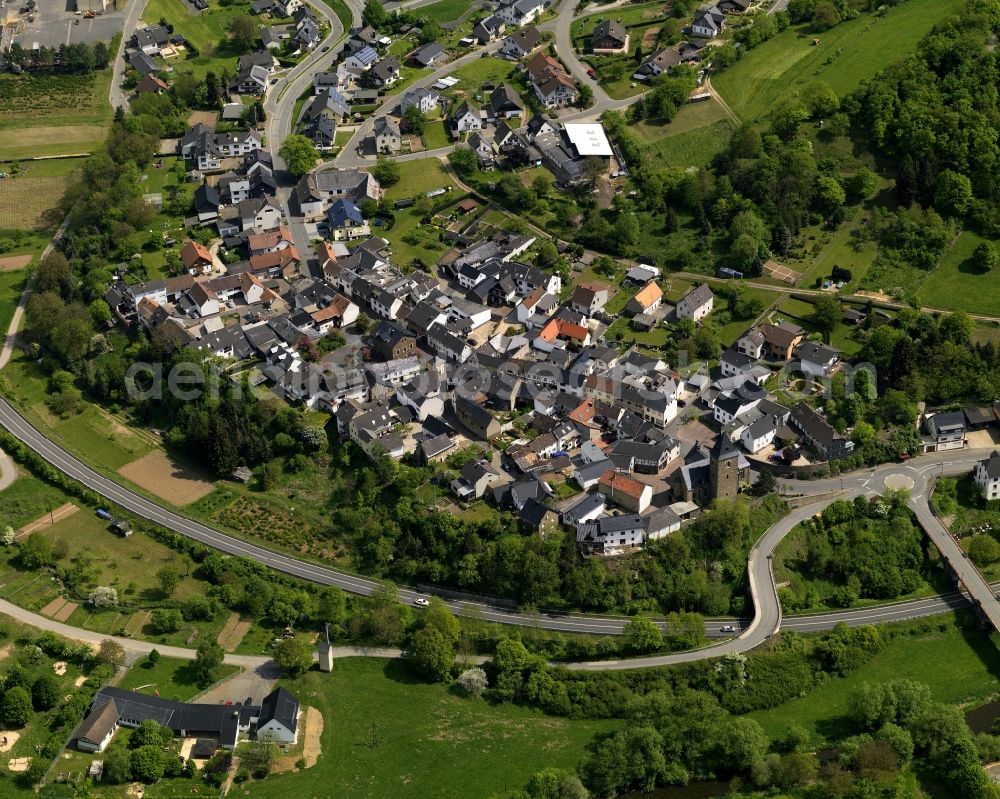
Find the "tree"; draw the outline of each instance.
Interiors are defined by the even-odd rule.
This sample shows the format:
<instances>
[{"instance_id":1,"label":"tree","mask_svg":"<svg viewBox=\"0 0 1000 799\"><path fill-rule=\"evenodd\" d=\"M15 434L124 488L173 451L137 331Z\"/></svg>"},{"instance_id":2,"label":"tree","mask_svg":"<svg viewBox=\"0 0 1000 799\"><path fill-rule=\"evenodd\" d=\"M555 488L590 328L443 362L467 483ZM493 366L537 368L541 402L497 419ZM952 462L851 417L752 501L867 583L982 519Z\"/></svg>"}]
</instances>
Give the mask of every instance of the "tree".
<instances>
[{"instance_id":1,"label":"tree","mask_svg":"<svg viewBox=\"0 0 1000 799\"><path fill-rule=\"evenodd\" d=\"M282 639L274 649L274 659L288 677L295 678L299 676L309 669L312 663L313 649L303 638L297 636Z\"/></svg>"},{"instance_id":2,"label":"tree","mask_svg":"<svg viewBox=\"0 0 1000 799\"><path fill-rule=\"evenodd\" d=\"M492 660L497 669L502 672L522 671L531 661L531 655L520 640L506 638L499 642L496 647Z\"/></svg>"},{"instance_id":3,"label":"tree","mask_svg":"<svg viewBox=\"0 0 1000 799\"><path fill-rule=\"evenodd\" d=\"M727 720L717 732L717 738L715 742L716 758L721 767L738 771L748 771L754 763L764 758L768 749L768 738L759 723L752 719L743 717L734 717Z\"/></svg>"},{"instance_id":4,"label":"tree","mask_svg":"<svg viewBox=\"0 0 1000 799\"><path fill-rule=\"evenodd\" d=\"M837 219L846 200L846 192L838 179L828 175L821 175L817 178L816 187L816 202L821 213L828 219Z\"/></svg>"},{"instance_id":5,"label":"tree","mask_svg":"<svg viewBox=\"0 0 1000 799\"><path fill-rule=\"evenodd\" d=\"M95 655L95 661L100 664L104 664L116 667L120 665L124 662L125 653L122 645L111 639L104 639L100 644L97 652Z\"/></svg>"},{"instance_id":6,"label":"tree","mask_svg":"<svg viewBox=\"0 0 1000 799\"><path fill-rule=\"evenodd\" d=\"M0 704L0 718L8 726L12 728L20 728L26 725L32 716L32 702L31 697L26 689L20 686L15 686L6 691Z\"/></svg>"},{"instance_id":7,"label":"tree","mask_svg":"<svg viewBox=\"0 0 1000 799\"><path fill-rule=\"evenodd\" d=\"M308 173L315 167L318 157L318 153L312 141L305 136L298 134L292 134L287 137L279 150L279 154L286 163L289 172L295 179Z\"/></svg>"},{"instance_id":8,"label":"tree","mask_svg":"<svg viewBox=\"0 0 1000 799\"><path fill-rule=\"evenodd\" d=\"M12 546L16 541L16 531L9 525L4 528L0 541L5 546Z\"/></svg>"},{"instance_id":9,"label":"tree","mask_svg":"<svg viewBox=\"0 0 1000 799\"><path fill-rule=\"evenodd\" d=\"M31 533L19 544L18 563L24 568L33 570L52 565L55 560L53 545L48 539L37 533Z\"/></svg>"},{"instance_id":10,"label":"tree","mask_svg":"<svg viewBox=\"0 0 1000 799\"><path fill-rule=\"evenodd\" d=\"M35 709L41 711L50 709L60 702L60 688L58 680L52 675L44 674L38 677L32 685L32 702Z\"/></svg>"},{"instance_id":11,"label":"tree","mask_svg":"<svg viewBox=\"0 0 1000 799\"><path fill-rule=\"evenodd\" d=\"M458 679L458 684L465 694L470 697L475 698L480 697L485 691L488 686L488 679L486 673L482 668L475 667L462 672Z\"/></svg>"},{"instance_id":12,"label":"tree","mask_svg":"<svg viewBox=\"0 0 1000 799\"><path fill-rule=\"evenodd\" d=\"M113 785L123 784L131 778L129 751L122 746L115 744L105 752L104 759L103 781Z\"/></svg>"},{"instance_id":13,"label":"tree","mask_svg":"<svg viewBox=\"0 0 1000 799\"><path fill-rule=\"evenodd\" d=\"M638 654L654 652L662 649L664 645L663 636L658 626L646 617L636 616L625 625L623 635L627 648L631 651Z\"/></svg>"},{"instance_id":14,"label":"tree","mask_svg":"<svg viewBox=\"0 0 1000 799\"><path fill-rule=\"evenodd\" d=\"M398 164L394 161L385 157L379 157L375 166L371 168L371 173L379 182L383 186L391 186L398 182L400 178L400 170Z\"/></svg>"},{"instance_id":15,"label":"tree","mask_svg":"<svg viewBox=\"0 0 1000 799\"><path fill-rule=\"evenodd\" d=\"M363 311L359 313L359 314L355 322L355 328L359 334L364 335L368 333L372 328L373 324L371 318Z\"/></svg>"},{"instance_id":16,"label":"tree","mask_svg":"<svg viewBox=\"0 0 1000 799\"><path fill-rule=\"evenodd\" d=\"M237 50L244 53L252 50L255 46L258 36L257 25L253 18L246 14L238 14L232 20L229 26L228 31Z\"/></svg>"},{"instance_id":17,"label":"tree","mask_svg":"<svg viewBox=\"0 0 1000 799\"><path fill-rule=\"evenodd\" d=\"M364 23L378 29L385 27L390 21L390 16L379 0L366 0L363 11L362 18Z\"/></svg>"},{"instance_id":18,"label":"tree","mask_svg":"<svg viewBox=\"0 0 1000 799\"><path fill-rule=\"evenodd\" d=\"M147 746L161 747L169 742L172 736L171 730L162 726L154 720L148 719L141 722L138 727L131 732L129 739L129 748L138 749Z\"/></svg>"},{"instance_id":19,"label":"tree","mask_svg":"<svg viewBox=\"0 0 1000 799\"><path fill-rule=\"evenodd\" d=\"M103 608L116 607L119 603L117 588L106 586L98 586L90 593L89 602L96 608Z\"/></svg>"},{"instance_id":20,"label":"tree","mask_svg":"<svg viewBox=\"0 0 1000 799\"><path fill-rule=\"evenodd\" d=\"M465 178L471 177L475 172L478 166L478 159L475 153L469 147L461 146L455 148L452 152L448 154L448 160L450 165L459 176Z\"/></svg>"},{"instance_id":21,"label":"tree","mask_svg":"<svg viewBox=\"0 0 1000 799\"><path fill-rule=\"evenodd\" d=\"M935 208L942 214L960 217L965 215L973 199L972 185L970 179L964 175L946 168L938 175L934 201Z\"/></svg>"},{"instance_id":22,"label":"tree","mask_svg":"<svg viewBox=\"0 0 1000 799\"><path fill-rule=\"evenodd\" d=\"M60 295L65 299L69 299L70 290L72 285L72 268L65 256L58 250L54 250L40 262L35 273L35 283L34 290L41 292L53 292Z\"/></svg>"},{"instance_id":23,"label":"tree","mask_svg":"<svg viewBox=\"0 0 1000 799\"><path fill-rule=\"evenodd\" d=\"M444 30L440 24L433 20L429 20L422 23L419 39L420 44L426 44L440 40L445 34Z\"/></svg>"},{"instance_id":24,"label":"tree","mask_svg":"<svg viewBox=\"0 0 1000 799\"><path fill-rule=\"evenodd\" d=\"M193 672L199 684L206 685L213 681L218 668L222 665L225 653L220 645L212 640L205 640L197 647L195 660L192 665Z\"/></svg>"},{"instance_id":25,"label":"tree","mask_svg":"<svg viewBox=\"0 0 1000 799\"><path fill-rule=\"evenodd\" d=\"M407 131L421 136L424 132L426 119L424 114L420 109L418 105L413 104L408 107L404 113L402 119ZM398 168L397 170L397 181L398 179Z\"/></svg>"},{"instance_id":26,"label":"tree","mask_svg":"<svg viewBox=\"0 0 1000 799\"><path fill-rule=\"evenodd\" d=\"M330 586L323 590L318 599L314 616L316 621L322 623L328 623L337 631L344 623L347 617L346 596L343 590L336 586Z\"/></svg>"},{"instance_id":27,"label":"tree","mask_svg":"<svg viewBox=\"0 0 1000 799\"><path fill-rule=\"evenodd\" d=\"M164 597L168 597L172 595L178 586L180 579L180 575L176 566L172 564L166 564L157 571L156 575L160 585L161 592Z\"/></svg>"},{"instance_id":28,"label":"tree","mask_svg":"<svg viewBox=\"0 0 1000 799\"><path fill-rule=\"evenodd\" d=\"M448 641L442 633L433 627L424 627L412 635L410 648L413 653L413 662L419 671L432 680L441 681L448 679L454 659L454 645Z\"/></svg>"},{"instance_id":29,"label":"tree","mask_svg":"<svg viewBox=\"0 0 1000 799\"><path fill-rule=\"evenodd\" d=\"M812 20L815 27L819 30L827 30L837 25L841 20L840 15L835 5L829 0L821 0L816 5L812 16Z\"/></svg>"},{"instance_id":30,"label":"tree","mask_svg":"<svg viewBox=\"0 0 1000 799\"><path fill-rule=\"evenodd\" d=\"M178 610L167 608L157 608L152 613L150 619L150 626L153 633L157 635L162 635L175 632L180 629L183 621L181 614Z\"/></svg>"},{"instance_id":31,"label":"tree","mask_svg":"<svg viewBox=\"0 0 1000 799\"><path fill-rule=\"evenodd\" d=\"M594 102L594 96L592 88L587 83L581 83L578 89L577 98L575 103L578 107L586 109L592 106Z\"/></svg>"},{"instance_id":32,"label":"tree","mask_svg":"<svg viewBox=\"0 0 1000 799\"><path fill-rule=\"evenodd\" d=\"M989 241L984 241L975 248L972 257L972 262L980 272L988 272L1000 267L1000 251L995 244Z\"/></svg>"},{"instance_id":33,"label":"tree","mask_svg":"<svg viewBox=\"0 0 1000 799\"><path fill-rule=\"evenodd\" d=\"M969 554L973 561L979 566L987 566L1000 560L1000 543L989 534L981 534L973 538L969 545Z\"/></svg>"},{"instance_id":34,"label":"tree","mask_svg":"<svg viewBox=\"0 0 1000 799\"><path fill-rule=\"evenodd\" d=\"M165 765L161 746L147 745L134 750L130 757L130 768L133 779L149 784L156 782L164 776Z\"/></svg>"},{"instance_id":35,"label":"tree","mask_svg":"<svg viewBox=\"0 0 1000 799\"><path fill-rule=\"evenodd\" d=\"M840 301L835 297L828 295L822 295L816 299L811 320L819 331L823 334L824 340L829 341L829 337L841 319L842 313Z\"/></svg>"},{"instance_id":36,"label":"tree","mask_svg":"<svg viewBox=\"0 0 1000 799\"><path fill-rule=\"evenodd\" d=\"M776 479L771 471L764 469L760 473L752 488L753 493L757 496L765 496L777 490L777 483Z\"/></svg>"}]
</instances>

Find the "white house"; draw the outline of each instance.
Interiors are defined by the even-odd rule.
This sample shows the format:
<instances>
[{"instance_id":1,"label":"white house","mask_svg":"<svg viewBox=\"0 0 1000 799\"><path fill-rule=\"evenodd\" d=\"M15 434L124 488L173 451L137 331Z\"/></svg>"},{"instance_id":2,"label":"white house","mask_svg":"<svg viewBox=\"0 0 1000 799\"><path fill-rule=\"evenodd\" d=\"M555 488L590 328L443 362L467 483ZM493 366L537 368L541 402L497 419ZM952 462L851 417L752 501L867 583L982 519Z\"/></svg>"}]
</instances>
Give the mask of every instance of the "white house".
<instances>
[{"instance_id":1,"label":"white house","mask_svg":"<svg viewBox=\"0 0 1000 799\"><path fill-rule=\"evenodd\" d=\"M987 500L995 500L1000 499L1000 452L994 450L990 457L978 463L973 474L974 480L983 498Z\"/></svg>"},{"instance_id":2,"label":"white house","mask_svg":"<svg viewBox=\"0 0 1000 799\"><path fill-rule=\"evenodd\" d=\"M542 15L545 7L542 0L511 0L499 8L496 13L506 24L515 27L519 27L529 24Z\"/></svg>"},{"instance_id":3,"label":"white house","mask_svg":"<svg viewBox=\"0 0 1000 799\"><path fill-rule=\"evenodd\" d=\"M712 311L714 303L714 295L706 283L696 287L692 287L678 302L676 308L676 314L679 319L690 319L697 323Z\"/></svg>"},{"instance_id":4,"label":"white house","mask_svg":"<svg viewBox=\"0 0 1000 799\"><path fill-rule=\"evenodd\" d=\"M257 723L257 740L270 741L283 744L295 744L297 740L297 726L299 711L299 702L297 698L284 688L279 687L264 699L261 708Z\"/></svg>"}]
</instances>

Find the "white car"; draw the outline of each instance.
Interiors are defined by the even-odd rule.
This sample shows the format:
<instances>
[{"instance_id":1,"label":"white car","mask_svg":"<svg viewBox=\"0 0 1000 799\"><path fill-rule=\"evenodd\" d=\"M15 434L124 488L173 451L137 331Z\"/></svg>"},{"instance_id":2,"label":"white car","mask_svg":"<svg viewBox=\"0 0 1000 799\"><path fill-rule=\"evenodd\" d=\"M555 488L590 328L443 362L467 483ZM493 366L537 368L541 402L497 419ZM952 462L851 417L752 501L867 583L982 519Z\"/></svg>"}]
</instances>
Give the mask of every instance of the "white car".
<instances>
[{"instance_id":1,"label":"white car","mask_svg":"<svg viewBox=\"0 0 1000 799\"><path fill-rule=\"evenodd\" d=\"M736 628L732 625L725 625L721 627L721 633L736 633Z\"/></svg>"},{"instance_id":2,"label":"white car","mask_svg":"<svg viewBox=\"0 0 1000 799\"><path fill-rule=\"evenodd\" d=\"M429 600L425 598L419 597L414 600L414 604L421 607L425 607L429 606Z\"/></svg>"}]
</instances>

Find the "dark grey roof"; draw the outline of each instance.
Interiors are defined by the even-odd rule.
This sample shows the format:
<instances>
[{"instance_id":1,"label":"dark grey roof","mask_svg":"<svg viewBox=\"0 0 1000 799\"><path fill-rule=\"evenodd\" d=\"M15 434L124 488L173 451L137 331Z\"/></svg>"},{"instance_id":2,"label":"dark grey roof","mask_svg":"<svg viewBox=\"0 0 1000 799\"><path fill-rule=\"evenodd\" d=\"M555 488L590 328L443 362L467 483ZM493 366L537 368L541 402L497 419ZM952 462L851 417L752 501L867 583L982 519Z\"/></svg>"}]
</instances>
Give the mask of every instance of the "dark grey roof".
<instances>
[{"instance_id":1,"label":"dark grey roof","mask_svg":"<svg viewBox=\"0 0 1000 799\"><path fill-rule=\"evenodd\" d=\"M276 720L292 733L296 732L299 707L299 700L291 692L280 686L263 700L258 721L258 726L262 726L272 720Z\"/></svg>"},{"instance_id":2,"label":"dark grey roof","mask_svg":"<svg viewBox=\"0 0 1000 799\"><path fill-rule=\"evenodd\" d=\"M1000 452L994 450L991 454L989 458L981 462L984 466L988 478L992 480L995 479L1000 479Z\"/></svg>"}]
</instances>

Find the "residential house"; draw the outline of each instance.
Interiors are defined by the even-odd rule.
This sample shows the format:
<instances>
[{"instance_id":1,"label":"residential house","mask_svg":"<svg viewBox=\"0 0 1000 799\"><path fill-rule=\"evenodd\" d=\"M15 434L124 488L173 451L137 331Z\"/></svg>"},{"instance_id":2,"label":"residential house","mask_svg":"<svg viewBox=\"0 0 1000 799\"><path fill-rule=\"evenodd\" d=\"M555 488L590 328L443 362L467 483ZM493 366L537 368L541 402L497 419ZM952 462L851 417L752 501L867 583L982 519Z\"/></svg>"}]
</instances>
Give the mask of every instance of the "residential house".
<instances>
[{"instance_id":1,"label":"residential house","mask_svg":"<svg viewBox=\"0 0 1000 799\"><path fill-rule=\"evenodd\" d=\"M978 462L972 476L984 500L991 501L1000 499L1000 452L994 450L988 458Z\"/></svg>"},{"instance_id":2,"label":"residential house","mask_svg":"<svg viewBox=\"0 0 1000 799\"><path fill-rule=\"evenodd\" d=\"M462 469L460 477L451 482L451 490L458 498L465 501L473 499L480 499L492 485L500 481L502 475L488 462L482 459L469 461Z\"/></svg>"},{"instance_id":3,"label":"residential house","mask_svg":"<svg viewBox=\"0 0 1000 799\"><path fill-rule=\"evenodd\" d=\"M634 513L643 513L651 503L653 494L652 487L627 475L612 470L605 473L598 483L598 491L604 495L608 501Z\"/></svg>"},{"instance_id":4,"label":"residential house","mask_svg":"<svg viewBox=\"0 0 1000 799\"><path fill-rule=\"evenodd\" d=\"M495 13L508 25L519 28L532 22L542 15L545 9L544 0L503 0L501 5Z\"/></svg>"},{"instance_id":5,"label":"residential house","mask_svg":"<svg viewBox=\"0 0 1000 799\"><path fill-rule=\"evenodd\" d=\"M256 735L257 739L283 745L293 745L297 742L298 720L300 709L299 701L293 694L283 687L278 687L263 700L257 720Z\"/></svg>"},{"instance_id":6,"label":"residential house","mask_svg":"<svg viewBox=\"0 0 1000 799\"><path fill-rule=\"evenodd\" d=\"M189 239L182 248L180 254L180 258L186 272L193 276L207 274L211 272L213 264L212 256L206 247L198 242Z\"/></svg>"},{"instance_id":7,"label":"residential house","mask_svg":"<svg viewBox=\"0 0 1000 799\"><path fill-rule=\"evenodd\" d=\"M436 90L420 87L409 90L404 93L400 101L398 113L402 118L410 107L416 107L422 114L428 114L439 106L440 98L440 94Z\"/></svg>"},{"instance_id":8,"label":"residential house","mask_svg":"<svg viewBox=\"0 0 1000 799\"><path fill-rule=\"evenodd\" d=\"M489 111L493 119L520 119L524 112L523 105L517 92L507 83L503 83L491 92L489 99Z\"/></svg>"},{"instance_id":9,"label":"residential house","mask_svg":"<svg viewBox=\"0 0 1000 799\"><path fill-rule=\"evenodd\" d=\"M489 168L494 165L497 149L492 138L481 131L475 131L470 133L466 143L476 154L482 167ZM497 304L504 304L512 297L504 297ZM513 295L513 289L509 294Z\"/></svg>"},{"instance_id":10,"label":"residential house","mask_svg":"<svg viewBox=\"0 0 1000 799\"><path fill-rule=\"evenodd\" d=\"M372 26L367 25L352 30L347 45L347 49L349 53L354 53L366 48L378 49L381 36Z\"/></svg>"},{"instance_id":11,"label":"residential house","mask_svg":"<svg viewBox=\"0 0 1000 799\"><path fill-rule=\"evenodd\" d=\"M480 45L486 45L496 40L502 36L506 29L506 23L502 18L495 14L491 14L482 20L476 23L473 29L473 35L477 40Z\"/></svg>"},{"instance_id":12,"label":"residential house","mask_svg":"<svg viewBox=\"0 0 1000 799\"><path fill-rule=\"evenodd\" d=\"M343 62L346 67L366 71L370 69L378 60L378 54L374 48L366 46L348 56Z\"/></svg>"},{"instance_id":13,"label":"residential house","mask_svg":"<svg viewBox=\"0 0 1000 799\"><path fill-rule=\"evenodd\" d=\"M431 42L422 46L414 53L412 57L416 64L424 68L440 64L446 60L446 52L443 46L437 42Z\"/></svg>"},{"instance_id":14,"label":"residential house","mask_svg":"<svg viewBox=\"0 0 1000 799\"><path fill-rule=\"evenodd\" d=\"M820 378L829 377L835 370L839 361L839 353L834 349L821 343L805 340L794 349L793 354L798 360L798 365L803 374L809 377Z\"/></svg>"},{"instance_id":15,"label":"residential house","mask_svg":"<svg viewBox=\"0 0 1000 799\"><path fill-rule=\"evenodd\" d=\"M276 62L274 57L271 53L264 51L258 51L256 52L242 55L238 57L237 64L237 71L241 73L250 69L255 66L261 67L265 69L270 73L274 72L276 68Z\"/></svg>"},{"instance_id":16,"label":"residential house","mask_svg":"<svg viewBox=\"0 0 1000 799\"><path fill-rule=\"evenodd\" d=\"M169 85L159 78L152 74L146 74L136 83L136 94L140 96L147 94L161 94L169 89Z\"/></svg>"},{"instance_id":17,"label":"residential house","mask_svg":"<svg viewBox=\"0 0 1000 799\"><path fill-rule=\"evenodd\" d=\"M491 441L499 437L502 431L499 421L484 408L466 397L457 396L453 397L453 410L459 422L479 440Z\"/></svg>"},{"instance_id":18,"label":"residential house","mask_svg":"<svg viewBox=\"0 0 1000 799\"><path fill-rule=\"evenodd\" d=\"M966 444L966 435L967 429L965 416L962 411L948 411L924 415L924 428L930 439L925 439L924 448L925 452L950 450L963 448Z\"/></svg>"},{"instance_id":19,"label":"residential house","mask_svg":"<svg viewBox=\"0 0 1000 799\"><path fill-rule=\"evenodd\" d=\"M602 310L607 304L610 298L610 285L599 281L591 281L577 285L570 299L570 308L587 317L592 316Z\"/></svg>"},{"instance_id":20,"label":"residential house","mask_svg":"<svg viewBox=\"0 0 1000 799\"><path fill-rule=\"evenodd\" d=\"M482 112L469 100L464 100L456 109L452 116L451 123L452 128L455 134L472 131L481 130L483 126Z\"/></svg>"},{"instance_id":21,"label":"residential house","mask_svg":"<svg viewBox=\"0 0 1000 799\"><path fill-rule=\"evenodd\" d=\"M536 82L532 82L532 87L538 99L546 109L559 108L569 105L576 101L578 92L576 84L568 75L560 71L553 74Z\"/></svg>"},{"instance_id":22,"label":"residential house","mask_svg":"<svg viewBox=\"0 0 1000 799\"><path fill-rule=\"evenodd\" d=\"M591 50L596 55L604 55L626 53L629 48L629 34L623 25L609 17L598 23L591 35Z\"/></svg>"},{"instance_id":23,"label":"residential house","mask_svg":"<svg viewBox=\"0 0 1000 799\"><path fill-rule=\"evenodd\" d=\"M515 60L519 60L529 55L541 45L542 41L541 36L537 28L532 25L528 25L507 36L503 41L500 51L506 57Z\"/></svg>"},{"instance_id":24,"label":"residential house","mask_svg":"<svg viewBox=\"0 0 1000 799\"><path fill-rule=\"evenodd\" d=\"M691 26L692 35L710 39L718 37L725 30L725 16L717 5L706 3L699 7L695 13Z\"/></svg>"},{"instance_id":25,"label":"residential house","mask_svg":"<svg viewBox=\"0 0 1000 799\"><path fill-rule=\"evenodd\" d=\"M633 80L647 81L668 71L682 62L681 54L676 47L657 49L644 60L632 75Z\"/></svg>"},{"instance_id":26,"label":"residential house","mask_svg":"<svg viewBox=\"0 0 1000 799\"><path fill-rule=\"evenodd\" d=\"M270 73L266 67L254 65L240 72L229 85L230 92L241 95L264 95L267 91Z\"/></svg>"},{"instance_id":27,"label":"residential house","mask_svg":"<svg viewBox=\"0 0 1000 799\"><path fill-rule=\"evenodd\" d=\"M803 401L793 407L789 420L792 427L801 433L807 444L821 457L829 461L837 460L852 454L854 450L854 442L837 433L825 418Z\"/></svg>"},{"instance_id":28,"label":"residential house","mask_svg":"<svg viewBox=\"0 0 1000 799\"><path fill-rule=\"evenodd\" d=\"M756 327L751 328L738 338L735 344L736 351L756 361L761 358L764 352L765 343L763 333L760 328Z\"/></svg>"},{"instance_id":29,"label":"residential house","mask_svg":"<svg viewBox=\"0 0 1000 799\"><path fill-rule=\"evenodd\" d=\"M382 321L371 336L372 347L378 356L384 361L390 361L402 359L416 354L416 337L396 324L389 321Z\"/></svg>"},{"instance_id":30,"label":"residential house","mask_svg":"<svg viewBox=\"0 0 1000 799\"><path fill-rule=\"evenodd\" d=\"M660 307L662 302L663 294L662 290L655 281L650 281L631 298L626 306L626 310L633 314L654 314Z\"/></svg>"},{"instance_id":31,"label":"residential house","mask_svg":"<svg viewBox=\"0 0 1000 799\"><path fill-rule=\"evenodd\" d=\"M376 119L373 130L376 152L381 153L394 153L399 151L401 147L401 136L399 124L396 120L388 116L381 116Z\"/></svg>"},{"instance_id":32,"label":"residential house","mask_svg":"<svg viewBox=\"0 0 1000 799\"><path fill-rule=\"evenodd\" d=\"M377 200L381 199L382 191L378 181L368 172L355 169L342 170L325 168L316 170L304 176L297 185L295 194L302 214L306 221L317 221L323 218L325 210L331 202L341 198L349 199L358 204L367 198Z\"/></svg>"},{"instance_id":33,"label":"residential house","mask_svg":"<svg viewBox=\"0 0 1000 799\"><path fill-rule=\"evenodd\" d=\"M379 88L388 87L397 81L400 77L400 73L401 65L398 58L394 56L388 56L371 66L368 72L368 78L371 84Z\"/></svg>"},{"instance_id":34,"label":"residential house","mask_svg":"<svg viewBox=\"0 0 1000 799\"><path fill-rule=\"evenodd\" d=\"M329 235L333 241L344 241L370 236L370 229L364 219L359 207L352 200L342 198L337 200L332 204L327 213L327 223Z\"/></svg>"},{"instance_id":35,"label":"residential house","mask_svg":"<svg viewBox=\"0 0 1000 799\"><path fill-rule=\"evenodd\" d=\"M697 323L707 316L713 310L714 296L708 284L702 284L687 291L678 302L676 308L676 314L679 319L690 319Z\"/></svg>"},{"instance_id":36,"label":"residential house","mask_svg":"<svg viewBox=\"0 0 1000 799\"><path fill-rule=\"evenodd\" d=\"M787 361L792 358L794 350L805 339L806 331L797 325L787 321L783 321L777 325L765 324L760 327L760 331L763 337L763 347L764 357L770 360Z\"/></svg>"}]
</instances>

